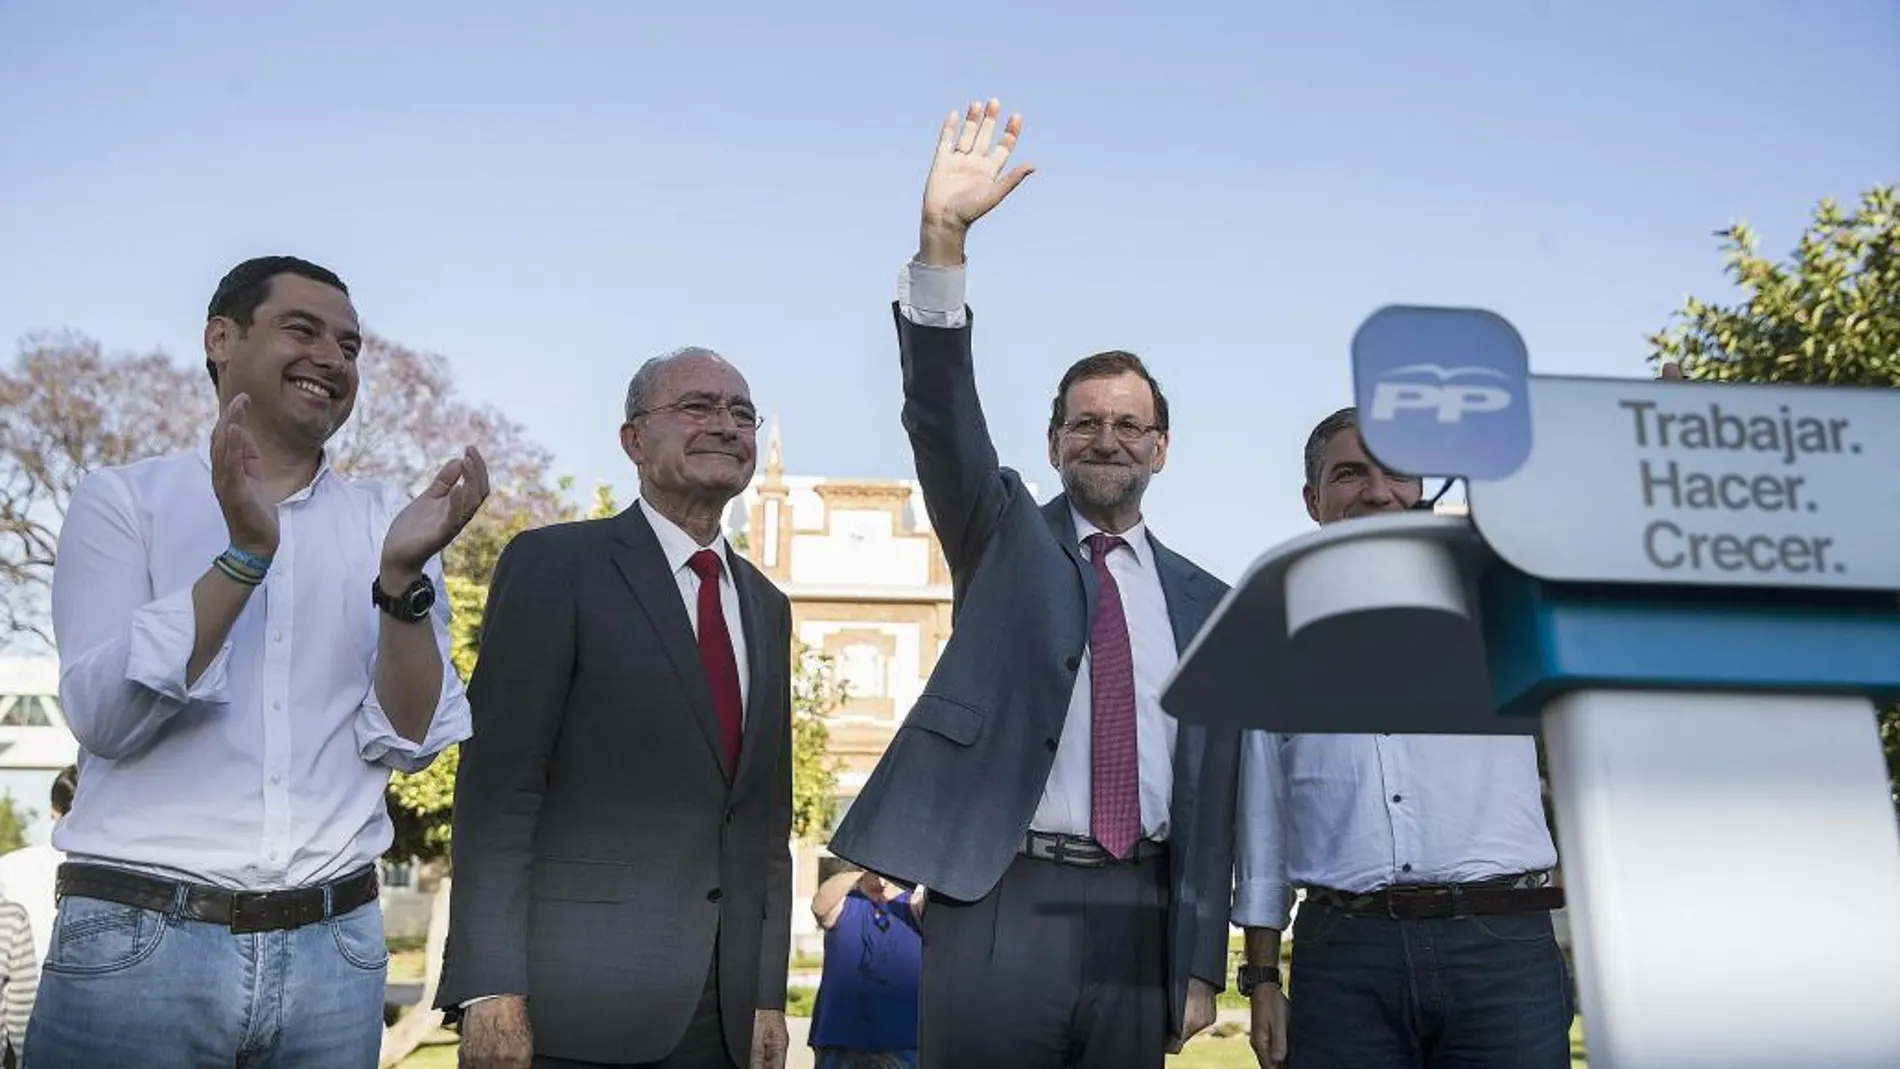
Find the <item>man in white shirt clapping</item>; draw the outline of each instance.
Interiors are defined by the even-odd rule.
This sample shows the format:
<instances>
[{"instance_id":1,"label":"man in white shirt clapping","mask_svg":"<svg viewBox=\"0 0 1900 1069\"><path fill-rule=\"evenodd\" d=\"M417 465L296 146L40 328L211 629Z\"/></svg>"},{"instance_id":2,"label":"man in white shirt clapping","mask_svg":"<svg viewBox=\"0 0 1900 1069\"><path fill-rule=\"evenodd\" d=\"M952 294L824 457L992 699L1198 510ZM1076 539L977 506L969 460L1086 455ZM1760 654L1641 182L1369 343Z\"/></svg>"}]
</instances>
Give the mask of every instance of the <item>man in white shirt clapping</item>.
<instances>
[{"instance_id":1,"label":"man in white shirt clapping","mask_svg":"<svg viewBox=\"0 0 1900 1069\"><path fill-rule=\"evenodd\" d=\"M198 449L90 473L75 490L60 536L52 595L62 705L82 749L78 792L53 841L68 856L57 877L61 902L28 1039L35 1064L99 1068L249 1063L369 1069L378 1061L387 959L374 863L393 838L383 796L391 770L416 771L470 731L466 698L449 661L446 598L438 598L439 556L488 495L486 465L473 448L447 460L421 495L345 478L330 469L325 445L352 414L363 337L346 286L332 271L288 256L242 262L221 281L209 305L203 343L221 414Z\"/></svg>"}]
</instances>

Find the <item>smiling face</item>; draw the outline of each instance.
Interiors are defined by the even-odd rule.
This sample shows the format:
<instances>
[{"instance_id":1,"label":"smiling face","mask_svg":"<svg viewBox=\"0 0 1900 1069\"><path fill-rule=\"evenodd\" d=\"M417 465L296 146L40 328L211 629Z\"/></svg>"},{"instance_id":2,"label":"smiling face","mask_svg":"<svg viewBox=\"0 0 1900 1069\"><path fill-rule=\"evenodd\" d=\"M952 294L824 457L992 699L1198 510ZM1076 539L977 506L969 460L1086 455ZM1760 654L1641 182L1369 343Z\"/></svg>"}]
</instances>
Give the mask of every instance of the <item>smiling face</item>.
<instances>
[{"instance_id":1,"label":"smiling face","mask_svg":"<svg viewBox=\"0 0 1900 1069\"><path fill-rule=\"evenodd\" d=\"M666 361L645 392L643 412L632 416L622 428L622 445L639 472L642 491L683 499L723 503L740 494L751 480L756 464L757 428L747 382L729 363L709 353L692 353Z\"/></svg>"},{"instance_id":2,"label":"smiling face","mask_svg":"<svg viewBox=\"0 0 1900 1069\"><path fill-rule=\"evenodd\" d=\"M1333 432L1319 455L1316 484L1309 482L1302 491L1310 518L1323 525L1345 519L1408 510L1418 503L1422 492L1422 482L1414 477L1393 473L1381 467L1365 450L1357 426L1348 425Z\"/></svg>"},{"instance_id":3,"label":"smiling face","mask_svg":"<svg viewBox=\"0 0 1900 1069\"><path fill-rule=\"evenodd\" d=\"M285 272L270 278L265 296L245 324L225 315L210 317L205 330L205 352L215 371L221 402L243 393L250 395L250 418L261 432L300 447L320 448L347 420L353 409L358 383L357 358L363 342L356 312L348 296L336 287Z\"/></svg>"},{"instance_id":4,"label":"smiling face","mask_svg":"<svg viewBox=\"0 0 1900 1069\"><path fill-rule=\"evenodd\" d=\"M1156 391L1141 373L1126 369L1112 374L1074 379L1060 398L1059 417L1048 433L1049 462L1058 470L1066 494L1083 515L1099 525L1111 519L1116 529L1131 525L1140 513L1141 500L1152 477L1164 468L1170 439L1157 410Z\"/></svg>"}]
</instances>

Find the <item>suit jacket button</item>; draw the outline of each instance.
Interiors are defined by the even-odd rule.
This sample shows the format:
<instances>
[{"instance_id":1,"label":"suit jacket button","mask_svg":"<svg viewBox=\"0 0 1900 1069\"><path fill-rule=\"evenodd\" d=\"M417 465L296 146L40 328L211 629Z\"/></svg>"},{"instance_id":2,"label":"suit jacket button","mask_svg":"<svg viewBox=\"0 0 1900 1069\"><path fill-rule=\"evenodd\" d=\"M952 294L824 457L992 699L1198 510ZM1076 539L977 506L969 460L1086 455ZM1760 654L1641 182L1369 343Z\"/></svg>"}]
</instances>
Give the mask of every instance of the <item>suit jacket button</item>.
<instances>
[{"instance_id":1,"label":"suit jacket button","mask_svg":"<svg viewBox=\"0 0 1900 1069\"><path fill-rule=\"evenodd\" d=\"M724 814L724 819L725 823L729 824L733 823L735 816L734 810L729 807Z\"/></svg>"},{"instance_id":2,"label":"suit jacket button","mask_svg":"<svg viewBox=\"0 0 1900 1069\"><path fill-rule=\"evenodd\" d=\"M1079 670L1080 662L1079 656L1070 656L1065 662L1065 667L1071 672Z\"/></svg>"},{"instance_id":3,"label":"suit jacket button","mask_svg":"<svg viewBox=\"0 0 1900 1069\"><path fill-rule=\"evenodd\" d=\"M723 896L722 890L717 887L708 892L706 897L709 902L715 903L720 902Z\"/></svg>"},{"instance_id":4,"label":"suit jacket button","mask_svg":"<svg viewBox=\"0 0 1900 1069\"><path fill-rule=\"evenodd\" d=\"M1058 740L1054 738L1049 738L1045 740L1046 748L1052 753L1058 750Z\"/></svg>"}]
</instances>

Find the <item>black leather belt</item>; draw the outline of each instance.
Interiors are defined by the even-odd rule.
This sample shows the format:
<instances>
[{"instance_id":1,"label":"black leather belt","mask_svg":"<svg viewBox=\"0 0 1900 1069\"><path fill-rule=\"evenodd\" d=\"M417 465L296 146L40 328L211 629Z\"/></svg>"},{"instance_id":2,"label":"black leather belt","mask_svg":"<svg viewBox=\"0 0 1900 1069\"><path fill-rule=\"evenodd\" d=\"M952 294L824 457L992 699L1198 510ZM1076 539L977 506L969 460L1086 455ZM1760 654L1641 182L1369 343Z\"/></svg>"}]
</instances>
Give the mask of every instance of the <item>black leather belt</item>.
<instances>
[{"instance_id":1,"label":"black leather belt","mask_svg":"<svg viewBox=\"0 0 1900 1069\"><path fill-rule=\"evenodd\" d=\"M118 868L67 861L57 869L56 897L83 897L165 913L177 910L188 919L224 926L238 934L297 928L350 912L378 898L378 877L372 865L325 884L268 892L238 891L157 877Z\"/></svg>"},{"instance_id":2,"label":"black leather belt","mask_svg":"<svg viewBox=\"0 0 1900 1069\"><path fill-rule=\"evenodd\" d=\"M1355 893L1313 886L1305 889L1307 900L1349 913L1374 914L1397 919L1423 919L1536 912L1562 908L1566 902L1562 887L1548 886L1549 873L1529 873L1518 876L1463 884L1419 885L1394 885L1371 892Z\"/></svg>"},{"instance_id":3,"label":"black leather belt","mask_svg":"<svg viewBox=\"0 0 1900 1069\"><path fill-rule=\"evenodd\" d=\"M1019 853L1031 858L1080 867L1102 867L1106 865L1136 863L1162 855L1167 851L1164 844L1148 839L1138 840L1130 857L1117 859L1092 838L1065 834L1028 831Z\"/></svg>"}]
</instances>

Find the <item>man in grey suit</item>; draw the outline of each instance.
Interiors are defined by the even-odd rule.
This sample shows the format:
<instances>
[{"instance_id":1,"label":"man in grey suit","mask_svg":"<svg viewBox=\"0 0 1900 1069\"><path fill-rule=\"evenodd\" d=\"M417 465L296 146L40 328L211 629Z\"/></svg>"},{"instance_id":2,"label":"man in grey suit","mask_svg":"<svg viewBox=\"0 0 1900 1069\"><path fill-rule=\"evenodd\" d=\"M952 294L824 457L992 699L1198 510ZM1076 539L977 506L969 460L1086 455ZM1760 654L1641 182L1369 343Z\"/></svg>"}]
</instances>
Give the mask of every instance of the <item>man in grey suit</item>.
<instances>
[{"instance_id":1,"label":"man in grey suit","mask_svg":"<svg viewBox=\"0 0 1900 1069\"><path fill-rule=\"evenodd\" d=\"M719 519L755 471L758 416L743 376L710 350L689 349L647 362L630 382L620 442L640 473L641 499L616 517L529 530L510 542L495 569L470 696L474 733L462 750L454 804L452 922L438 1005L463 1012L463 1067L648 1065L676 1069L781 1069L788 1044L784 1019L791 897L790 609L785 596L725 542Z\"/></svg>"},{"instance_id":2,"label":"man in grey suit","mask_svg":"<svg viewBox=\"0 0 1900 1069\"><path fill-rule=\"evenodd\" d=\"M905 393L903 415L927 507L953 573L956 628L926 688L830 843L834 853L899 882L928 885L933 901L926 921L918 1061L929 1069L1071 1067L1160 1069L1165 1054L1213 1021L1215 992L1224 985L1237 736L1178 723L1160 709L1156 695L1177 658L1224 593L1225 585L1162 545L1147 528L1140 507L1146 485L1165 463L1170 438L1166 400L1139 358L1123 351L1095 354L1070 367L1056 393L1046 442L1065 493L1039 507L1016 472L1000 467L976 393L963 276L966 230L1028 176L1028 167L1001 174L1022 125L1013 115L994 148L999 108L993 101L946 120L926 186L920 251L901 276L896 312Z\"/></svg>"}]
</instances>

